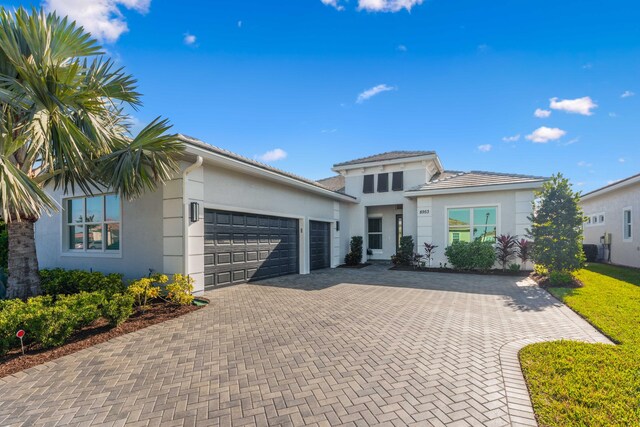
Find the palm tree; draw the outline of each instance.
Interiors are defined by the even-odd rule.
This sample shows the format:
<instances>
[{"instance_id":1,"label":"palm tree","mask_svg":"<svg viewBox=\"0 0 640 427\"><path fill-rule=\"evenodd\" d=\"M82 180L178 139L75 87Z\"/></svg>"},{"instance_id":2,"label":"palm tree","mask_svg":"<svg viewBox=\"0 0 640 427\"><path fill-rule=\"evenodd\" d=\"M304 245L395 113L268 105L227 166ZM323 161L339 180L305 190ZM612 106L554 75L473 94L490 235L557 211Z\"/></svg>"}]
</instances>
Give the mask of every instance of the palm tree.
<instances>
[{"instance_id":1,"label":"palm tree","mask_svg":"<svg viewBox=\"0 0 640 427\"><path fill-rule=\"evenodd\" d=\"M83 28L55 14L32 9L30 13L21 8L11 12L0 7L0 218L8 224L9 247L7 296L23 298L41 293L34 236L34 224L42 214L55 212L59 208L45 189L61 189L66 192L79 191L90 195L108 189L130 200L156 188L171 177L178 167L176 158L182 150L182 146L175 136L166 134L170 127L166 120L155 119L134 137L130 132L130 121L123 109L128 105L135 108L141 105L134 79L111 61L102 57L101 47Z\"/></svg>"}]
</instances>

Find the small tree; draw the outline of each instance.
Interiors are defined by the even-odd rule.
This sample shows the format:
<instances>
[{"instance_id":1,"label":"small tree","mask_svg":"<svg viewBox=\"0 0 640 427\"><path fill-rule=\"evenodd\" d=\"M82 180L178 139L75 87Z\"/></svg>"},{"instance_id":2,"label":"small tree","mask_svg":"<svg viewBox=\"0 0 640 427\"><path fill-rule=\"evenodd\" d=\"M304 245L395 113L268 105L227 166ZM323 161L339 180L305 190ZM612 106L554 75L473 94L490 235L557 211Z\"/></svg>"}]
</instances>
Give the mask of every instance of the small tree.
<instances>
[{"instance_id":1,"label":"small tree","mask_svg":"<svg viewBox=\"0 0 640 427\"><path fill-rule=\"evenodd\" d=\"M350 243L350 251L345 257L345 264L353 266L360 264L362 258L363 244L363 240L362 236L352 236Z\"/></svg>"},{"instance_id":2,"label":"small tree","mask_svg":"<svg viewBox=\"0 0 640 427\"><path fill-rule=\"evenodd\" d=\"M427 260L428 260L429 267L431 268L431 262L433 259L433 254L435 253L435 249L439 246L426 242L424 244L424 248Z\"/></svg>"},{"instance_id":3,"label":"small tree","mask_svg":"<svg viewBox=\"0 0 640 427\"><path fill-rule=\"evenodd\" d=\"M550 273L559 272L569 273L578 269L584 264L584 254L582 250L582 228L584 217L579 205L580 197L579 193L573 191L568 180L559 173L543 184L542 190L535 193L539 203L534 203L534 213L528 217L532 225L528 231L534 242L532 253L532 259Z\"/></svg>"},{"instance_id":4,"label":"small tree","mask_svg":"<svg viewBox=\"0 0 640 427\"><path fill-rule=\"evenodd\" d=\"M506 267L510 260L514 258L516 254L516 246L517 242L516 237L507 234L498 236L496 240L496 245L495 247L497 260L501 263L503 271L506 271Z\"/></svg>"},{"instance_id":5,"label":"small tree","mask_svg":"<svg viewBox=\"0 0 640 427\"><path fill-rule=\"evenodd\" d=\"M395 256L392 256L392 261L394 264L405 265L411 265L414 258L414 242L412 236L403 236L400 240L400 246Z\"/></svg>"},{"instance_id":6,"label":"small tree","mask_svg":"<svg viewBox=\"0 0 640 427\"><path fill-rule=\"evenodd\" d=\"M532 242L523 238L516 242L517 248L517 254L523 264L523 268L527 269L526 268L527 261L530 259L531 255L532 246Z\"/></svg>"}]
</instances>

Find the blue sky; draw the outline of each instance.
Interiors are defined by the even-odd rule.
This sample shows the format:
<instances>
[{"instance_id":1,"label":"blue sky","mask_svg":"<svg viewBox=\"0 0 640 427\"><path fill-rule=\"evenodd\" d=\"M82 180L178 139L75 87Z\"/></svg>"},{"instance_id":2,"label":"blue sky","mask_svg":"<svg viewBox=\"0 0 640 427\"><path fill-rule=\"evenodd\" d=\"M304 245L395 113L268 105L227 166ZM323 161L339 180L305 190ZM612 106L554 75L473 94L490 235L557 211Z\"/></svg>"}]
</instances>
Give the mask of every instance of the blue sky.
<instances>
[{"instance_id":1,"label":"blue sky","mask_svg":"<svg viewBox=\"0 0 640 427\"><path fill-rule=\"evenodd\" d=\"M301 0L276 2L229 0L163 2L156 0L48 0L42 5L70 15L103 40L108 53L138 79L145 106L134 114L143 123L159 115L170 119L176 131L253 158L278 149L268 157L273 165L314 179L330 176L332 163L391 150L436 150L447 169L495 171L542 175L563 171L584 192L640 171L640 5L633 1L567 0L495 0L488 3L470 0ZM4 1L5 6L41 4Z\"/></svg>"}]
</instances>

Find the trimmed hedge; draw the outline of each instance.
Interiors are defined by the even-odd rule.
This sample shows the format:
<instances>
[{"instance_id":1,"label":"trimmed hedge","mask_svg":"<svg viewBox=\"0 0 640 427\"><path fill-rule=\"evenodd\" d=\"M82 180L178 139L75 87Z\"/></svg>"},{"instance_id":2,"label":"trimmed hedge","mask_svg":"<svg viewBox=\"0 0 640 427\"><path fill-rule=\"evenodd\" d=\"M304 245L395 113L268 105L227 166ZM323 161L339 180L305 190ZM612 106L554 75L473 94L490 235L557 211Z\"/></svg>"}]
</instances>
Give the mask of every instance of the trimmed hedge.
<instances>
[{"instance_id":1,"label":"trimmed hedge","mask_svg":"<svg viewBox=\"0 0 640 427\"><path fill-rule=\"evenodd\" d=\"M58 268L40 270L41 284L44 295L67 295L76 294L82 292L92 292L101 291L107 296L125 292L127 288L120 274L110 274L106 275L99 272L91 272L80 270L66 270Z\"/></svg>"},{"instance_id":2,"label":"trimmed hedge","mask_svg":"<svg viewBox=\"0 0 640 427\"><path fill-rule=\"evenodd\" d=\"M466 242L458 241L449 246L445 250L445 254L449 262L455 269L462 270L476 270L485 271L491 269L494 265L496 261L496 254L492 243L488 242L481 242L479 239L472 242Z\"/></svg>"}]
</instances>

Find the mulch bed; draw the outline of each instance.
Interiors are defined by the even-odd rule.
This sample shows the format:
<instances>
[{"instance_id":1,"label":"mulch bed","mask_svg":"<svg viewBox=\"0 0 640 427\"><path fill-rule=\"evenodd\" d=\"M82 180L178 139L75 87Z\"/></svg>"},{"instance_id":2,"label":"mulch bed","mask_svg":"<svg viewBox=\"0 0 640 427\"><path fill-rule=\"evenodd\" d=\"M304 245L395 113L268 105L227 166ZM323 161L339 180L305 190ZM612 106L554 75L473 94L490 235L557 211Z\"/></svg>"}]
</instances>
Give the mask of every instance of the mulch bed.
<instances>
[{"instance_id":1,"label":"mulch bed","mask_svg":"<svg viewBox=\"0 0 640 427\"><path fill-rule=\"evenodd\" d=\"M483 271L458 270L449 268L415 268L411 266L405 266L397 265L390 268L390 270L425 272L448 273L463 274L486 275L521 277L525 277L530 276L532 272L527 270L520 270L516 272L513 272L509 270L505 271L495 269L491 270Z\"/></svg>"},{"instance_id":2,"label":"mulch bed","mask_svg":"<svg viewBox=\"0 0 640 427\"><path fill-rule=\"evenodd\" d=\"M46 349L42 349L35 345L25 347L25 355L21 354L20 348L11 351L0 359L0 378L7 376L31 367L36 366L109 340L118 336L132 332L184 315L202 308L194 305L184 306L178 306L166 303L154 303L145 313L135 312L126 322L115 328L111 328L106 320L102 318L72 335L68 342L59 347Z\"/></svg>"},{"instance_id":3,"label":"mulch bed","mask_svg":"<svg viewBox=\"0 0 640 427\"><path fill-rule=\"evenodd\" d=\"M362 264L355 265L351 265L343 264L338 266L338 268L357 269L361 269L371 265L371 263L360 263Z\"/></svg>"},{"instance_id":4,"label":"mulch bed","mask_svg":"<svg viewBox=\"0 0 640 427\"><path fill-rule=\"evenodd\" d=\"M554 287L559 288L570 288L574 289L584 287L583 283L578 280L574 277L571 284L564 285L558 286L551 284L548 276L540 275L533 273L530 277L541 287L545 289Z\"/></svg>"}]
</instances>

